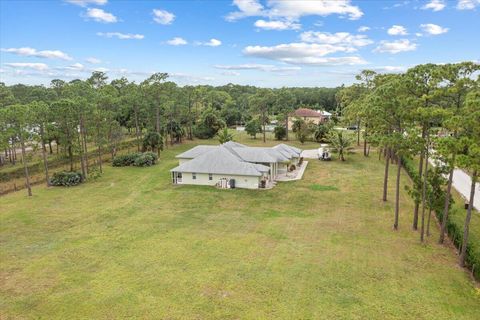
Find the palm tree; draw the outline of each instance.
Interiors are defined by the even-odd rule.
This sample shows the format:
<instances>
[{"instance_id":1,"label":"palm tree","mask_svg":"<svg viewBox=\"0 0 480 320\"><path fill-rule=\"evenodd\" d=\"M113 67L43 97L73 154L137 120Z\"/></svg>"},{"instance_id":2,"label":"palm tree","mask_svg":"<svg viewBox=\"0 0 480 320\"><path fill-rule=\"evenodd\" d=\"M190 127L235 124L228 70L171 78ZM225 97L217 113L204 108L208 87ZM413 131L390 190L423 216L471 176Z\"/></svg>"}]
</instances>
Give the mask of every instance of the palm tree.
<instances>
[{"instance_id":1,"label":"palm tree","mask_svg":"<svg viewBox=\"0 0 480 320\"><path fill-rule=\"evenodd\" d=\"M338 153L340 157L341 161L345 161L345 156L344 158L345 153L352 149L352 145L353 141L351 137L346 134L344 134L344 131L338 130L333 130L329 135L329 140L332 146L332 150Z\"/></svg>"},{"instance_id":2,"label":"palm tree","mask_svg":"<svg viewBox=\"0 0 480 320\"><path fill-rule=\"evenodd\" d=\"M218 139L221 144L228 142L233 140L233 134L229 132L227 127L224 128L224 129L217 134Z\"/></svg>"}]
</instances>

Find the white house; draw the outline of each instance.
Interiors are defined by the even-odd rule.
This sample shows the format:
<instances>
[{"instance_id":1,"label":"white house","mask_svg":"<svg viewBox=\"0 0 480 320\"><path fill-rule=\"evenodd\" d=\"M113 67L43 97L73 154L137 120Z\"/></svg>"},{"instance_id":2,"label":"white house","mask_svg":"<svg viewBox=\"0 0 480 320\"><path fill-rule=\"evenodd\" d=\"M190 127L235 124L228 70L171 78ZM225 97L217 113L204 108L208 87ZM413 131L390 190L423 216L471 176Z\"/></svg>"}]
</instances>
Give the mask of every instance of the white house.
<instances>
[{"instance_id":1,"label":"white house","mask_svg":"<svg viewBox=\"0 0 480 320\"><path fill-rule=\"evenodd\" d=\"M262 147L250 147L230 141L219 146L201 145L195 147L175 157L179 159L179 166L170 170L172 173L172 180L173 184L223 185L223 187L233 187L255 189L261 186L275 181L279 174L286 173L288 164L293 164L298 165L299 157L302 150L284 144L280 144L272 148Z\"/></svg>"}]
</instances>

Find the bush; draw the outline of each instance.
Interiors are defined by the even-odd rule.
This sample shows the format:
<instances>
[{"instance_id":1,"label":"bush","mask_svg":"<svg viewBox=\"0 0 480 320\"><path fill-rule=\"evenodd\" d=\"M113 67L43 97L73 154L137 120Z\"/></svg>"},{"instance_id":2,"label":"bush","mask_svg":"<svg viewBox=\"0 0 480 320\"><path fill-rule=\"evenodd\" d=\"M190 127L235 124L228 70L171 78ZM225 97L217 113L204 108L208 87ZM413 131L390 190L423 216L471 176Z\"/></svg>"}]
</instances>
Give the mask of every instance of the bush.
<instances>
[{"instance_id":1,"label":"bush","mask_svg":"<svg viewBox=\"0 0 480 320\"><path fill-rule=\"evenodd\" d=\"M142 154L140 153L130 153L132 154L120 155L115 157L112 162L112 166L116 167L129 166L133 165L135 161L135 159L139 157Z\"/></svg>"},{"instance_id":2,"label":"bush","mask_svg":"<svg viewBox=\"0 0 480 320\"><path fill-rule=\"evenodd\" d=\"M154 165L158 159L157 153L149 152L142 153L134 153L125 155L121 155L114 158L111 165L115 167L130 166L144 167Z\"/></svg>"},{"instance_id":3,"label":"bush","mask_svg":"<svg viewBox=\"0 0 480 320\"><path fill-rule=\"evenodd\" d=\"M142 154L140 154L136 157L134 161L133 166L141 167L145 167L154 165L158 159L156 154L152 152L146 152Z\"/></svg>"},{"instance_id":4,"label":"bush","mask_svg":"<svg viewBox=\"0 0 480 320\"><path fill-rule=\"evenodd\" d=\"M274 129L274 135L276 140L283 140L286 136L286 130L284 126L276 126Z\"/></svg>"},{"instance_id":5,"label":"bush","mask_svg":"<svg viewBox=\"0 0 480 320\"><path fill-rule=\"evenodd\" d=\"M289 167L289 170L290 172L295 170L296 168L297 167L293 164L292 163Z\"/></svg>"},{"instance_id":6,"label":"bush","mask_svg":"<svg viewBox=\"0 0 480 320\"><path fill-rule=\"evenodd\" d=\"M79 184L83 181L81 173L77 172L72 172L62 171L64 172L60 172L54 173L53 177L50 180L50 184L53 186L74 186Z\"/></svg>"},{"instance_id":7,"label":"bush","mask_svg":"<svg viewBox=\"0 0 480 320\"><path fill-rule=\"evenodd\" d=\"M194 129L194 136L200 139L210 139L214 137L216 133L216 132L214 129L210 128L203 124L198 124Z\"/></svg>"}]
</instances>

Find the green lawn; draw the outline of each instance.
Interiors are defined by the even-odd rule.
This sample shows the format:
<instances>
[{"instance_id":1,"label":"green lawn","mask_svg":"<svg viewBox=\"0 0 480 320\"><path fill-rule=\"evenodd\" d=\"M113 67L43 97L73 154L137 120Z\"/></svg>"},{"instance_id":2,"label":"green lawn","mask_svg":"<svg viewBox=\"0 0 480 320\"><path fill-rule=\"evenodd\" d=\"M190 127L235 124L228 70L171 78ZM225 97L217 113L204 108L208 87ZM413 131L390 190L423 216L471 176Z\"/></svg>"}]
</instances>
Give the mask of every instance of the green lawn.
<instances>
[{"instance_id":1,"label":"green lawn","mask_svg":"<svg viewBox=\"0 0 480 320\"><path fill-rule=\"evenodd\" d=\"M24 191L0 197L0 318L87 319L149 318L156 319L477 319L480 312L480 294L465 271L459 268L454 250L436 244L438 235L437 227L426 245L420 245L418 233L411 231L412 202L402 188L400 231L392 231L393 218L394 172L391 172L390 201L384 205L381 200L383 164L374 156L367 160L360 154L349 156L346 163L310 161L302 181L279 183L273 190L219 190L209 187L171 185L169 169L176 165L174 155L189 148L191 143L165 150L159 165L149 168L107 168L101 179L68 189L35 187L33 198L27 198ZM244 143L248 138L237 136ZM253 143L261 145L261 139Z\"/></svg>"}]
</instances>

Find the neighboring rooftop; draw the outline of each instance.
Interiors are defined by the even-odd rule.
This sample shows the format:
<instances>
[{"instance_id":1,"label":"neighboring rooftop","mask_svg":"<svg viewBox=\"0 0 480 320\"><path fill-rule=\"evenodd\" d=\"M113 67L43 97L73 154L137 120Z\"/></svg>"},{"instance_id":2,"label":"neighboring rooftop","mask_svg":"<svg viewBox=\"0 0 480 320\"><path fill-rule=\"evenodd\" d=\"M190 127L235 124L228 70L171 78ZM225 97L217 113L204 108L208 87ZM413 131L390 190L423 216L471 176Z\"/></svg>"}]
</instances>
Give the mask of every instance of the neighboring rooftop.
<instances>
[{"instance_id":1,"label":"neighboring rooftop","mask_svg":"<svg viewBox=\"0 0 480 320\"><path fill-rule=\"evenodd\" d=\"M300 117L327 117L331 116L331 113L324 111L320 110L316 110L305 108L300 108L296 110L290 115Z\"/></svg>"}]
</instances>

